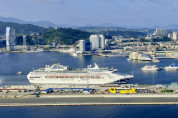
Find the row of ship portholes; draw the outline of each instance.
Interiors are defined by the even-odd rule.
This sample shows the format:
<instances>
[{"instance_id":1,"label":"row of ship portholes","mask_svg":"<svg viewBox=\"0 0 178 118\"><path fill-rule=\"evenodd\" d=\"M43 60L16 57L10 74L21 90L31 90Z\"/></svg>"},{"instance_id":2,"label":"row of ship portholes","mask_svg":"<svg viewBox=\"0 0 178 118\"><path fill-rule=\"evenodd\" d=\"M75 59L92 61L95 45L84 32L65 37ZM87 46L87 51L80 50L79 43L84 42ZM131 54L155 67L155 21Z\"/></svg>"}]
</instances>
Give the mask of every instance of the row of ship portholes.
<instances>
[{"instance_id":1,"label":"row of ship portholes","mask_svg":"<svg viewBox=\"0 0 178 118\"><path fill-rule=\"evenodd\" d=\"M100 76L45 76L45 78L72 78L70 79L75 78L89 78L93 79L96 78L100 78Z\"/></svg>"}]
</instances>

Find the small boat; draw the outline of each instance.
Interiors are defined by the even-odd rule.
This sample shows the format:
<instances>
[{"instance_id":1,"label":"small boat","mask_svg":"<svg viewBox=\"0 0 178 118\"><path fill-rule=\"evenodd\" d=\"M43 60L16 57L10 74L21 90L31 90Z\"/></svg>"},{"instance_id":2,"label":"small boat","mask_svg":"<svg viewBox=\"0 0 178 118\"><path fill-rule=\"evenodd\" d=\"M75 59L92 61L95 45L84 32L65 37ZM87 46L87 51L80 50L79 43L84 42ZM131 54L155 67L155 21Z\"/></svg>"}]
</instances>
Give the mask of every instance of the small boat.
<instances>
[{"instance_id":1,"label":"small boat","mask_svg":"<svg viewBox=\"0 0 178 118\"><path fill-rule=\"evenodd\" d=\"M152 61L153 62L158 63L161 62L157 59L153 58Z\"/></svg>"},{"instance_id":2,"label":"small boat","mask_svg":"<svg viewBox=\"0 0 178 118\"><path fill-rule=\"evenodd\" d=\"M20 71L16 73L19 75L21 75L23 73Z\"/></svg>"},{"instance_id":3,"label":"small boat","mask_svg":"<svg viewBox=\"0 0 178 118\"><path fill-rule=\"evenodd\" d=\"M178 70L178 64L173 63L173 64L170 65L166 67L163 68L166 70Z\"/></svg>"},{"instance_id":4,"label":"small boat","mask_svg":"<svg viewBox=\"0 0 178 118\"><path fill-rule=\"evenodd\" d=\"M143 67L142 66L141 70L146 71L156 71L160 69L161 68L159 68L155 65L147 65Z\"/></svg>"},{"instance_id":5,"label":"small boat","mask_svg":"<svg viewBox=\"0 0 178 118\"><path fill-rule=\"evenodd\" d=\"M75 56L79 56L74 52L72 55Z\"/></svg>"},{"instance_id":6,"label":"small boat","mask_svg":"<svg viewBox=\"0 0 178 118\"><path fill-rule=\"evenodd\" d=\"M128 58L127 61L132 61L132 59Z\"/></svg>"}]
</instances>

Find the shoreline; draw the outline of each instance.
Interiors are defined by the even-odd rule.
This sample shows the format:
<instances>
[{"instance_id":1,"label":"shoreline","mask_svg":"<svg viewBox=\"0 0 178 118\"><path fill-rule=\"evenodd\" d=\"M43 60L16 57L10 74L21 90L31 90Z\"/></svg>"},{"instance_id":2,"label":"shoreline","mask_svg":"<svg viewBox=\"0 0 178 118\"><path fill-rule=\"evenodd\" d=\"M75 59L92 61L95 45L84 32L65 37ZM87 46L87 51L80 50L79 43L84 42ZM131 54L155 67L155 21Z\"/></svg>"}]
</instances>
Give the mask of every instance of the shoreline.
<instances>
[{"instance_id":1,"label":"shoreline","mask_svg":"<svg viewBox=\"0 0 178 118\"><path fill-rule=\"evenodd\" d=\"M17 103L11 104L0 104L0 107L39 107L54 106L102 106L117 105L121 105L119 106L126 105L124 106L129 105L178 105L178 102L165 102L167 103L163 102L159 102L161 103L157 102L156 103L154 102L150 102L148 103L78 103L62 104L50 103L40 104L34 103L36 104L27 104L29 103L21 104Z\"/></svg>"}]
</instances>

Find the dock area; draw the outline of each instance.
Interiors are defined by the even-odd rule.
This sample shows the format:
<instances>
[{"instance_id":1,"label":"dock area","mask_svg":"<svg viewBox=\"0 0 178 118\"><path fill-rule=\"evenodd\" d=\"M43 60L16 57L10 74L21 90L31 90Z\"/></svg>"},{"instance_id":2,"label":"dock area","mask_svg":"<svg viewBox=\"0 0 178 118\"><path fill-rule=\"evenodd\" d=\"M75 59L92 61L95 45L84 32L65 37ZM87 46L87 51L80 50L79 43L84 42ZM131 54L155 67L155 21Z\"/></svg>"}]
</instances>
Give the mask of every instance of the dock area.
<instances>
[{"instance_id":1,"label":"dock area","mask_svg":"<svg viewBox=\"0 0 178 118\"><path fill-rule=\"evenodd\" d=\"M129 55L127 54L122 54L124 53L118 54L113 53L111 54L98 54L99 56L110 57L129 57Z\"/></svg>"},{"instance_id":2,"label":"dock area","mask_svg":"<svg viewBox=\"0 0 178 118\"><path fill-rule=\"evenodd\" d=\"M168 56L161 56L159 57L154 57L157 59L178 59L178 57L176 56L170 56L172 57Z\"/></svg>"},{"instance_id":3,"label":"dock area","mask_svg":"<svg viewBox=\"0 0 178 118\"><path fill-rule=\"evenodd\" d=\"M33 106L75 106L94 105L178 105L178 96L176 97L137 97L81 97L71 98L67 97L53 98L17 98L15 99L11 98L1 99L0 102L0 107L12 107Z\"/></svg>"},{"instance_id":4,"label":"dock area","mask_svg":"<svg viewBox=\"0 0 178 118\"><path fill-rule=\"evenodd\" d=\"M120 85L102 85L98 86L92 85L89 86L85 85L80 86L78 85L73 86L71 85L17 85L5 86L0 88L0 107L27 106L67 106L88 105L169 105L167 104L174 105L178 105L178 92L176 91L172 92L166 89L165 91L164 86L158 85L140 85L126 84L122 84Z\"/></svg>"}]
</instances>

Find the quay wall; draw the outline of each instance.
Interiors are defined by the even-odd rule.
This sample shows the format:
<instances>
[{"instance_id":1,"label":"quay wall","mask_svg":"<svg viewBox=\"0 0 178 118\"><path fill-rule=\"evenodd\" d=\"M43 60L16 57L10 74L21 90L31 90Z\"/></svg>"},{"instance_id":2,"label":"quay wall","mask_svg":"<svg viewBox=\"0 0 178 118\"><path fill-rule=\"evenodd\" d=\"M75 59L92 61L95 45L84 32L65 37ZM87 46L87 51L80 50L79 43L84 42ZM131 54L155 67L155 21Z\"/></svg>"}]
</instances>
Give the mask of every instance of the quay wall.
<instances>
[{"instance_id":1,"label":"quay wall","mask_svg":"<svg viewBox=\"0 0 178 118\"><path fill-rule=\"evenodd\" d=\"M89 98L93 98L91 97L96 98L94 97L99 98L161 98L159 97L164 98L178 98L178 94L127 94L129 95L125 94L112 94L114 95L110 94L106 95L108 94L103 94L95 95L97 94L93 95L49 95L45 94L47 95L43 94L45 95L40 96L40 98L86 98L84 97Z\"/></svg>"},{"instance_id":2,"label":"quay wall","mask_svg":"<svg viewBox=\"0 0 178 118\"><path fill-rule=\"evenodd\" d=\"M21 104L17 103L19 104L11 104L13 103L9 104L0 104L0 107L29 107L42 106L40 107L45 106L92 106L107 105L178 105L178 102L151 102L143 103L137 102L139 103L74 103L58 104L50 103L44 104L46 103L42 104L37 104L39 103L32 104L24 103L26 104L19 103Z\"/></svg>"}]
</instances>

